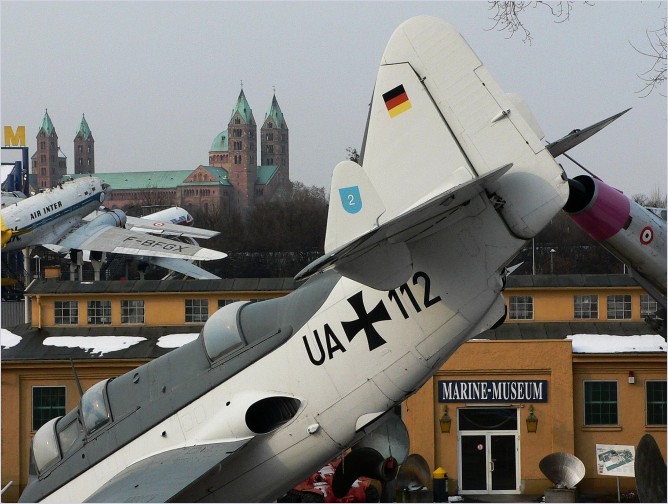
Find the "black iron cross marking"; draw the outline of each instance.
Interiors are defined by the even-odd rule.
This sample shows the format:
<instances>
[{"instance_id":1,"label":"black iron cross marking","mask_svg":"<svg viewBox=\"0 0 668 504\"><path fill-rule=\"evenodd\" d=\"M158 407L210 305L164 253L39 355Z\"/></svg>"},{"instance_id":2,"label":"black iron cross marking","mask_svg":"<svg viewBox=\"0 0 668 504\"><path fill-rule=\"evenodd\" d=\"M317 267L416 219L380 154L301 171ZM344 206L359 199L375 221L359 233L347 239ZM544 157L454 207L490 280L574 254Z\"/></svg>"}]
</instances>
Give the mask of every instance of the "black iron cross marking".
<instances>
[{"instance_id":1,"label":"black iron cross marking","mask_svg":"<svg viewBox=\"0 0 668 504\"><path fill-rule=\"evenodd\" d=\"M349 343L363 329L367 338L369 349L371 351L387 343L374 328L372 324L386 320L392 320L382 300L381 300L370 313L367 313L363 302L362 291L361 291L347 299L359 318L353 321L341 322Z\"/></svg>"}]
</instances>

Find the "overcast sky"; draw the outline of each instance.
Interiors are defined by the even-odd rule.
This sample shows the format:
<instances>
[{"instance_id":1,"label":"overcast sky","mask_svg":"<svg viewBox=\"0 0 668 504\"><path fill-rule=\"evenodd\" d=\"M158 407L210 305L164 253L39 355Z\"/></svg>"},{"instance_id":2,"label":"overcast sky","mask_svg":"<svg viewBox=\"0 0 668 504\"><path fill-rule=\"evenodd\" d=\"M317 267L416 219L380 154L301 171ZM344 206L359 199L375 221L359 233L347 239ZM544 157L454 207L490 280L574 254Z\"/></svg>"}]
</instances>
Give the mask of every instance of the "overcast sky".
<instances>
[{"instance_id":1,"label":"overcast sky","mask_svg":"<svg viewBox=\"0 0 668 504\"><path fill-rule=\"evenodd\" d=\"M661 28L666 6L657 2L598 2L592 7L576 4L568 22L556 24L543 7L530 10L524 19L534 38L532 45L493 29L487 2L13 2L1 1L1 125L25 125L30 154L46 108L51 117L68 160L68 171L73 172L73 140L83 112L94 135L96 171L105 172L191 169L208 162L208 151L215 136L226 127L242 85L259 127L271 102L273 86L290 130L290 178L329 189L331 171L346 155L346 147L360 147L370 98L382 52L394 29L407 18L422 14L436 15L455 25L505 91L522 94L549 139L554 141L575 128L582 128L631 106L632 111L569 154L608 182L630 195L666 189L666 98L657 92L641 99L642 81L637 77L653 64L630 45L649 50L646 31ZM570 162L560 158L570 176L583 173Z\"/></svg>"}]
</instances>

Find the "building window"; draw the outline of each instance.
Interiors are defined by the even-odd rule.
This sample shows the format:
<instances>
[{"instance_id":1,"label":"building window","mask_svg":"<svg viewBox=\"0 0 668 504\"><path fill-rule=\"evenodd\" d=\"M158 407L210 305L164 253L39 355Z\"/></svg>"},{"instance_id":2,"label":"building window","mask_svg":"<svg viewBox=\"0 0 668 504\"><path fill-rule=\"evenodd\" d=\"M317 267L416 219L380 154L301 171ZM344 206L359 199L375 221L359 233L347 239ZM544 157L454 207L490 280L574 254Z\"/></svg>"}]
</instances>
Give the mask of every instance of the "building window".
<instances>
[{"instance_id":1,"label":"building window","mask_svg":"<svg viewBox=\"0 0 668 504\"><path fill-rule=\"evenodd\" d=\"M55 301L54 311L55 313L55 325L74 325L78 324L78 301Z\"/></svg>"},{"instance_id":2,"label":"building window","mask_svg":"<svg viewBox=\"0 0 668 504\"><path fill-rule=\"evenodd\" d=\"M584 421L585 425L618 425L618 419L617 381L584 381L584 388L585 398L584 402L585 412L585 417Z\"/></svg>"},{"instance_id":3,"label":"building window","mask_svg":"<svg viewBox=\"0 0 668 504\"><path fill-rule=\"evenodd\" d=\"M647 295L640 295L640 311L641 317L643 317L655 314L658 309L658 304L651 296Z\"/></svg>"},{"instance_id":4,"label":"building window","mask_svg":"<svg viewBox=\"0 0 668 504\"><path fill-rule=\"evenodd\" d=\"M666 409L667 405L667 383L665 379L661 381L646 381L646 402L647 414L646 421L647 425L667 425L667 413Z\"/></svg>"},{"instance_id":5,"label":"building window","mask_svg":"<svg viewBox=\"0 0 668 504\"><path fill-rule=\"evenodd\" d=\"M66 411L66 386L34 386L32 389L32 430L36 431L44 424L48 421L54 418L65 415Z\"/></svg>"},{"instance_id":6,"label":"building window","mask_svg":"<svg viewBox=\"0 0 668 504\"><path fill-rule=\"evenodd\" d=\"M607 319L631 319L631 295L611 295L607 297Z\"/></svg>"},{"instance_id":7,"label":"building window","mask_svg":"<svg viewBox=\"0 0 668 504\"><path fill-rule=\"evenodd\" d=\"M92 324L96 325L101 324L111 324L111 301L106 301L88 301L88 324Z\"/></svg>"},{"instance_id":8,"label":"building window","mask_svg":"<svg viewBox=\"0 0 668 504\"><path fill-rule=\"evenodd\" d=\"M510 296L510 303L509 318L516 320L533 320L533 296Z\"/></svg>"},{"instance_id":9,"label":"building window","mask_svg":"<svg viewBox=\"0 0 668 504\"><path fill-rule=\"evenodd\" d=\"M185 323L195 323L206 322L208 315L208 299L185 299Z\"/></svg>"},{"instance_id":10,"label":"building window","mask_svg":"<svg viewBox=\"0 0 668 504\"><path fill-rule=\"evenodd\" d=\"M144 323L144 300L121 300L121 324L140 324Z\"/></svg>"},{"instance_id":11,"label":"building window","mask_svg":"<svg viewBox=\"0 0 668 504\"><path fill-rule=\"evenodd\" d=\"M576 295L574 298L574 319L598 319L598 295Z\"/></svg>"}]
</instances>

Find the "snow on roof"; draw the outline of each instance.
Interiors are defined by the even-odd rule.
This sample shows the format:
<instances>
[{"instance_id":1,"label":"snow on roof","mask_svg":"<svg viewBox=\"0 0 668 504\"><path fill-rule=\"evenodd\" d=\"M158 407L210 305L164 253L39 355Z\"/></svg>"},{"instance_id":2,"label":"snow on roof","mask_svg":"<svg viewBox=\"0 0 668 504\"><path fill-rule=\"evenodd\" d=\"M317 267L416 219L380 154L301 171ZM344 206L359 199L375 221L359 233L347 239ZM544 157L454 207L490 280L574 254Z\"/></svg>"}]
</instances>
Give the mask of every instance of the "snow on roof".
<instances>
[{"instance_id":1,"label":"snow on roof","mask_svg":"<svg viewBox=\"0 0 668 504\"><path fill-rule=\"evenodd\" d=\"M636 353L659 352L667 352L668 348L666 341L662 336L658 335L616 336L612 335L590 334L576 334L566 338L572 341L573 353L599 353L603 354L616 353Z\"/></svg>"},{"instance_id":2,"label":"snow on roof","mask_svg":"<svg viewBox=\"0 0 668 504\"><path fill-rule=\"evenodd\" d=\"M6 349L10 348L16 345L23 339L19 336L6 329L2 328L0 331L0 346Z\"/></svg>"},{"instance_id":3,"label":"snow on roof","mask_svg":"<svg viewBox=\"0 0 668 504\"><path fill-rule=\"evenodd\" d=\"M142 337L122 336L62 336L60 337L48 337L44 339L43 344L47 346L51 346L73 348L79 348L92 353L99 353L100 356L106 353L122 350L147 339Z\"/></svg>"},{"instance_id":4,"label":"snow on roof","mask_svg":"<svg viewBox=\"0 0 668 504\"><path fill-rule=\"evenodd\" d=\"M157 346L161 348L177 348L197 339L200 333L184 333L182 334L173 334L160 337L158 341Z\"/></svg>"},{"instance_id":5,"label":"snow on roof","mask_svg":"<svg viewBox=\"0 0 668 504\"><path fill-rule=\"evenodd\" d=\"M43 344L47 346L52 346L74 348L81 348L92 353L97 353L102 354L122 350L141 342L147 339L142 337L120 336L66 336L64 337L49 337L44 340ZM200 333L178 333L163 336L158 339L157 346L161 348L177 348L197 339ZM20 343L22 337L17 335L6 329L2 329L0 333L0 346L4 349L8 349Z\"/></svg>"}]
</instances>

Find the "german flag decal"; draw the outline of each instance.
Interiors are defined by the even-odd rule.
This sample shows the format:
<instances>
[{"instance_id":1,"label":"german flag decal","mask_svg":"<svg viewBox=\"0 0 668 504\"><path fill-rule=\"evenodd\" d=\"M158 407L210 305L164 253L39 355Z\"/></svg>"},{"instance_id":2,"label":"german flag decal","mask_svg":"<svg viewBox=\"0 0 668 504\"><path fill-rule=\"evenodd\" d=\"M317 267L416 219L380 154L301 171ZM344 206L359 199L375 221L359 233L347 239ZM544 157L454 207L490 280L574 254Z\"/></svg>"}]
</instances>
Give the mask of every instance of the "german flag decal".
<instances>
[{"instance_id":1,"label":"german flag decal","mask_svg":"<svg viewBox=\"0 0 668 504\"><path fill-rule=\"evenodd\" d=\"M382 95L391 118L393 118L402 113L408 110L412 107L403 85L400 85Z\"/></svg>"}]
</instances>

